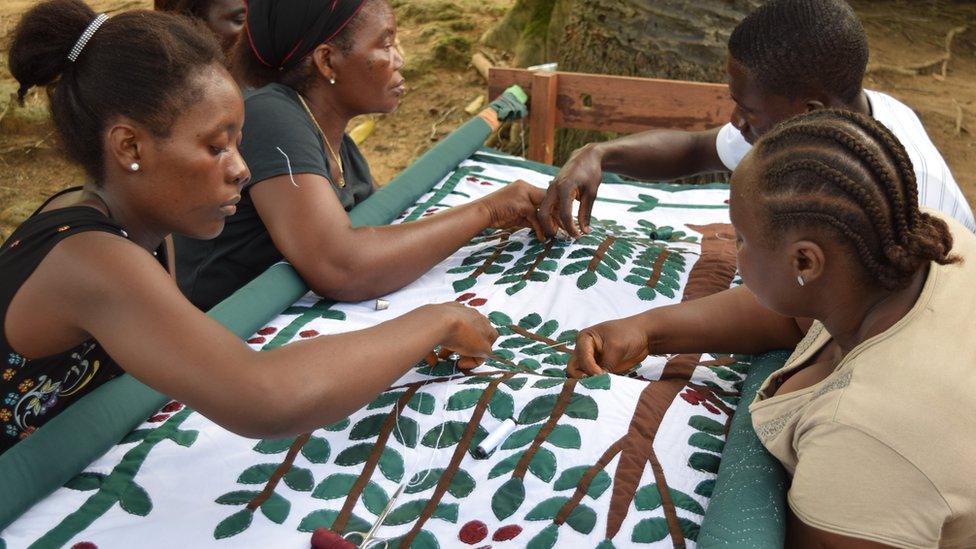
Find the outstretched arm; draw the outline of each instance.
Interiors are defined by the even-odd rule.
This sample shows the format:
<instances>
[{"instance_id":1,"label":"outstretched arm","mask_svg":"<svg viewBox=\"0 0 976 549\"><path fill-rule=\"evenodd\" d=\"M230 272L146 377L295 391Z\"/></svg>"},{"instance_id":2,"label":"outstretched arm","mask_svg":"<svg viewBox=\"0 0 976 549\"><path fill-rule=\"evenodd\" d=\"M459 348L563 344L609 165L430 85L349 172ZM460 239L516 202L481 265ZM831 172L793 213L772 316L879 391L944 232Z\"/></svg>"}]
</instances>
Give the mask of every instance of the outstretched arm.
<instances>
[{"instance_id":1,"label":"outstretched arm","mask_svg":"<svg viewBox=\"0 0 976 549\"><path fill-rule=\"evenodd\" d=\"M589 144L575 151L553 180L540 208L539 220L546 235L552 236L560 227L575 238L588 229L591 209L604 171L610 171L645 180L665 180L705 173L726 170L716 151L716 140L720 127L709 131L693 132L669 130L652 130L623 137L608 142ZM578 230L572 216L573 200L580 200Z\"/></svg>"},{"instance_id":2,"label":"outstretched arm","mask_svg":"<svg viewBox=\"0 0 976 549\"><path fill-rule=\"evenodd\" d=\"M318 175L302 174L294 176L296 187L288 176L268 179L253 187L250 192L258 212L268 229L276 246L315 292L323 296L342 301L359 301L387 294L415 280L488 227L537 226L535 211L545 192L524 182L515 182L487 197L414 222L387 226L354 228L327 180Z\"/></svg>"},{"instance_id":3,"label":"outstretched arm","mask_svg":"<svg viewBox=\"0 0 976 549\"><path fill-rule=\"evenodd\" d=\"M586 329L578 333L576 346L568 367L569 375L598 375L604 371L619 372L626 371L642 361L649 353L660 354L723 352L751 354L775 349L794 348L806 332L797 320L780 315L762 306L745 285L698 299L655 309L631 317L603 323Z\"/></svg>"},{"instance_id":4,"label":"outstretched arm","mask_svg":"<svg viewBox=\"0 0 976 549\"><path fill-rule=\"evenodd\" d=\"M250 437L279 437L311 430L343 418L371 400L439 344L470 357L486 357L497 334L485 318L472 309L456 304L426 306L372 328L339 335L318 337L266 352L255 352L222 326L193 307L151 255L122 238L106 233L83 233L65 239L52 251L16 297L18 321L11 340L20 350L39 349L36 325L58 333L86 333L96 338L121 367L142 382L190 406L227 429Z\"/></svg>"}]
</instances>

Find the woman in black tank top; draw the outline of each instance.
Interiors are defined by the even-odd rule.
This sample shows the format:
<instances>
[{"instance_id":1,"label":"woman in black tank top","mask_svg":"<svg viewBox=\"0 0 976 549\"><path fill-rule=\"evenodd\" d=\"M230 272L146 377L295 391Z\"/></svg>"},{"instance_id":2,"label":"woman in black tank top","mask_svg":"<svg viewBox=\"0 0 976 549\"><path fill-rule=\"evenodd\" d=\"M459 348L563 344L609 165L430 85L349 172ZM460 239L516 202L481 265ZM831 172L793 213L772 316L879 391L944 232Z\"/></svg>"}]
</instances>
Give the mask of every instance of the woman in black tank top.
<instances>
[{"instance_id":1,"label":"woman in black tank top","mask_svg":"<svg viewBox=\"0 0 976 549\"><path fill-rule=\"evenodd\" d=\"M159 256L163 240L171 233L211 239L222 231L225 217L232 215L249 173L238 152L243 110L240 92L224 68L221 53L212 36L182 17L145 11L98 17L81 0L49 0L29 10L15 30L9 64L23 95L31 86L48 86L52 115L67 154L85 168L91 182L46 204L14 232L0 248L0 453L7 450L90 390L125 371L158 390L193 407L217 423L243 436L278 437L304 432L335 421L365 404L439 344L467 356L461 366L473 366L478 358L486 356L497 334L479 313L456 304L426 306L374 328L344 335L323 337L267 352L256 352L184 299ZM342 375L332 365L353 365L357 376ZM378 339L398 345L370 344Z\"/></svg>"}]
</instances>

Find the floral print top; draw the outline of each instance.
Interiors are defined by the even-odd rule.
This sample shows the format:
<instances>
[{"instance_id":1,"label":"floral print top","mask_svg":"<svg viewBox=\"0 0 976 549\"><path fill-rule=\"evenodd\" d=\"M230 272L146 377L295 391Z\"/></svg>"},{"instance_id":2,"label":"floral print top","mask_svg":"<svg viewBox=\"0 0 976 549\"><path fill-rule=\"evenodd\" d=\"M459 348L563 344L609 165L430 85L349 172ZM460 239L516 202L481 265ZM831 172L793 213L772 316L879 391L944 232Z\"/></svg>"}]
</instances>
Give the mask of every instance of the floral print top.
<instances>
[{"instance_id":1,"label":"floral print top","mask_svg":"<svg viewBox=\"0 0 976 549\"><path fill-rule=\"evenodd\" d=\"M95 388L120 375L122 371L94 339L88 340L65 352L43 358L27 359L13 349L6 337L6 319L9 306L17 292L55 245L69 236L86 231L104 231L128 237L121 226L94 208L86 206L74 206L34 214L22 224L0 248L0 316L4 321L0 336L0 454L39 428L46 422Z\"/></svg>"}]
</instances>

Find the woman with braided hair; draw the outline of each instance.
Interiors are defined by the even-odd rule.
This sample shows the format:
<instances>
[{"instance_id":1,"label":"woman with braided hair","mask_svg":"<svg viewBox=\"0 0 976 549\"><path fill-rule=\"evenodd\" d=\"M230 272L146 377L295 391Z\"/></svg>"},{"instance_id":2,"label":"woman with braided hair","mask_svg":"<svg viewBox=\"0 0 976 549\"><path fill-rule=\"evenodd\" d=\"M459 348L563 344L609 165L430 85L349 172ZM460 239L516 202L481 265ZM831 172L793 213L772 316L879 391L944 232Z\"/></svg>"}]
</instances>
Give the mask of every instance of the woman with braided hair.
<instances>
[{"instance_id":1,"label":"woman with braided hair","mask_svg":"<svg viewBox=\"0 0 976 549\"><path fill-rule=\"evenodd\" d=\"M884 125L851 111L820 110L785 121L762 137L732 175L730 214L736 230L739 268L744 286L696 300L597 325L581 332L568 371L575 376L628 370L650 354L701 352L755 353L782 348L796 348L784 367L766 379L750 409L758 437L791 475L789 547L976 547L976 442L972 436L976 431L976 345L972 338L972 311L976 309L976 237L952 217L918 207L915 173L904 149Z\"/></svg>"}]
</instances>

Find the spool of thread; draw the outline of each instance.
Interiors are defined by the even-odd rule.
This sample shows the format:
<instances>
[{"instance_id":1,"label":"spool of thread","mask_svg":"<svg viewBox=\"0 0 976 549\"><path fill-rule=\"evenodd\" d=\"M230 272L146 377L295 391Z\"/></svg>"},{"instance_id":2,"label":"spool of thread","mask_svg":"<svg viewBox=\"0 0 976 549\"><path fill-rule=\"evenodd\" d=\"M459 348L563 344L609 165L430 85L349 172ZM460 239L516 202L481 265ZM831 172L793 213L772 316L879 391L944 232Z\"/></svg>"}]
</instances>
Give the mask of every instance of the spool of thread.
<instances>
[{"instance_id":1,"label":"spool of thread","mask_svg":"<svg viewBox=\"0 0 976 549\"><path fill-rule=\"evenodd\" d=\"M480 458L486 458L494 449L500 445L510 436L517 426L516 421L512 418L506 418L501 424L488 434L485 438L477 447L475 453Z\"/></svg>"}]
</instances>

